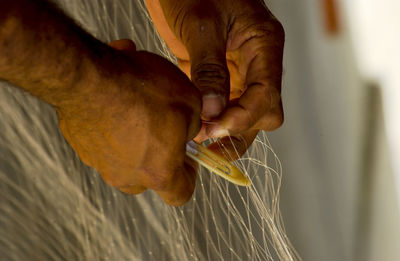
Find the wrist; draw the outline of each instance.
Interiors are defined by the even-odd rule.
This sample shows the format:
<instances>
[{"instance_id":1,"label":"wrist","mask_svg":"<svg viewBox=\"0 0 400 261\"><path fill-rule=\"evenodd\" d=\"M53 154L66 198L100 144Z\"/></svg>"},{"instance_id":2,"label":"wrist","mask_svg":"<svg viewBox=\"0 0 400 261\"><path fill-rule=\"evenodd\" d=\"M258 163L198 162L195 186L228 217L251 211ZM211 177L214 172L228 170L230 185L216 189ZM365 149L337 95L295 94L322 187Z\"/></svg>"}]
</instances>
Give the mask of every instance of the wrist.
<instances>
[{"instance_id":1,"label":"wrist","mask_svg":"<svg viewBox=\"0 0 400 261\"><path fill-rule=\"evenodd\" d=\"M44 1L12 0L0 5L5 10L0 16L0 78L16 85L52 105L58 108L63 108L80 100L85 101L95 94L101 92L100 86L105 78L103 73L109 69L108 63L112 63L114 50L88 34L67 17L56 7Z\"/></svg>"}]
</instances>

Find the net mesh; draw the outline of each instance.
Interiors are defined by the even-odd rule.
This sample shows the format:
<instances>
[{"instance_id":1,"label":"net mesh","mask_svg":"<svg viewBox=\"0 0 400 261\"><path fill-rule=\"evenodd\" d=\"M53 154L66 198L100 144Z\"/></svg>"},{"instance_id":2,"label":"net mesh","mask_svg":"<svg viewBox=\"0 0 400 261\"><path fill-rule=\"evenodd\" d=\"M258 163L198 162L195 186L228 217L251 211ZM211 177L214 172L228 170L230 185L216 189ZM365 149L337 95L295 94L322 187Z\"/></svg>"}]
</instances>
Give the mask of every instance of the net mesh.
<instances>
[{"instance_id":1,"label":"net mesh","mask_svg":"<svg viewBox=\"0 0 400 261\"><path fill-rule=\"evenodd\" d=\"M95 171L82 163L59 132L56 114L50 106L6 83L0 83L0 152L0 252L5 260L300 260L285 234L279 210L279 190L282 172L280 162L272 150L265 133L259 134L251 148L236 164L250 177L253 185L249 188L235 186L200 167L195 192L191 200L182 207L168 207L154 192L149 191L137 196L126 195L106 185ZM175 60L157 34L152 25L143 2L134 0L90 0L58 0L58 4L85 29L101 40L107 42L122 38L130 38L136 42L138 49L145 49L159 54L171 60Z\"/></svg>"}]
</instances>

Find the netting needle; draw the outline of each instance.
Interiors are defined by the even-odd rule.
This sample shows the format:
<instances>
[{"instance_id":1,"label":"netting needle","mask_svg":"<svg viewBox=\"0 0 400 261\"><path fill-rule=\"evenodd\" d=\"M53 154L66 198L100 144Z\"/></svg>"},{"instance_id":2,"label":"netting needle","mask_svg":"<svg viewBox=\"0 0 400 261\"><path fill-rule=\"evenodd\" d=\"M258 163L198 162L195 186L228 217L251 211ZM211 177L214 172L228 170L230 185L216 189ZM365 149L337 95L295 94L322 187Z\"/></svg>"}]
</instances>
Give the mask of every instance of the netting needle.
<instances>
[{"instance_id":1,"label":"netting needle","mask_svg":"<svg viewBox=\"0 0 400 261\"><path fill-rule=\"evenodd\" d=\"M215 153L208 149L204 146L193 141L189 141L186 145L186 155L192 159L212 172L233 183L242 186L250 186L251 184L250 180L235 166L221 156Z\"/></svg>"}]
</instances>

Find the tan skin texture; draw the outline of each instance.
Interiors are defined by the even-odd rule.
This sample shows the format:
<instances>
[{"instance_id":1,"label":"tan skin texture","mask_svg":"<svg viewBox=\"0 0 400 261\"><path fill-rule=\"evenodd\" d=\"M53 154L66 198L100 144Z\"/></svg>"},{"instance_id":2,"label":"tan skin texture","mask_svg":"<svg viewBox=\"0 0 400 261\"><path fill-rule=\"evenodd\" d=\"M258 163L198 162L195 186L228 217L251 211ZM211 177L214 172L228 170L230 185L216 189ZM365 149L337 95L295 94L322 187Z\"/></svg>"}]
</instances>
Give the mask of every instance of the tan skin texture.
<instances>
[{"instance_id":1,"label":"tan skin texture","mask_svg":"<svg viewBox=\"0 0 400 261\"><path fill-rule=\"evenodd\" d=\"M60 11L46 1L38 0L2 0L0 4L0 71L0 79L9 81L54 106L58 113L60 129L66 139L85 164L95 168L107 183L128 194L138 194L149 188L156 191L165 202L173 206L181 205L189 200L194 190L196 176L195 165L185 155L185 143L196 136L201 126L200 116L201 104L200 94L185 74L174 65L162 57L147 52L135 50L135 44L129 40L112 41L111 47L97 40L82 30Z\"/></svg>"},{"instance_id":2,"label":"tan skin texture","mask_svg":"<svg viewBox=\"0 0 400 261\"><path fill-rule=\"evenodd\" d=\"M203 96L210 94L220 94L223 101L211 111L203 99L203 106L202 117L204 121L200 133L196 136L196 141L203 141L211 137L227 136L223 131L218 134L218 130L228 130L232 138L225 137L220 140L224 146L229 158L234 159L243 154L252 143L259 130L273 130L281 126L283 119L283 112L281 98L282 61L284 40L284 31L281 25L262 2L257 0L146 0L148 9L156 28L171 50L178 58L179 66L192 80ZM219 145L215 143L209 147L218 152ZM235 146L230 143L234 140Z\"/></svg>"},{"instance_id":3,"label":"tan skin texture","mask_svg":"<svg viewBox=\"0 0 400 261\"><path fill-rule=\"evenodd\" d=\"M100 96L96 106L85 111L86 117L76 117L75 112L68 117L68 108L65 116L63 109L58 110L61 130L66 139L85 163L97 169L107 183L127 194L136 194L144 192L148 188L154 190L163 198L166 203L177 206L183 204L190 199L195 187L196 173L196 166L190 159L185 156L185 144L197 134L200 127L200 98L198 93L187 78L176 67L157 55L141 51L136 53L134 43L129 40L121 40L110 43L112 47L123 52L126 56L131 57L140 68L139 72L128 71L125 78L107 79L107 83L102 83L110 88L125 86L117 96Z\"/></svg>"},{"instance_id":4,"label":"tan skin texture","mask_svg":"<svg viewBox=\"0 0 400 261\"><path fill-rule=\"evenodd\" d=\"M129 40L116 41L107 46L92 37L77 26L59 10L44 0L2 0L0 6L0 78L15 84L55 107L59 116L60 128L66 139L84 162L97 169L107 183L128 194L137 194L149 189L156 191L169 205L181 205L190 199L195 187L195 165L185 155L185 143L195 137L199 141L214 135L216 128L222 127L230 131L241 155L250 145L259 129L272 130L282 125L283 116L280 94L280 88L282 67L283 29L264 6L257 0L176 0L148 1L149 10L159 31L179 60L180 68L192 78L193 83L176 67L165 59L151 53L136 51L134 43ZM206 101L201 108L201 96L218 93L223 98L212 106ZM215 123L201 128L200 112L204 120L210 120ZM229 141L226 147L233 151Z\"/></svg>"}]
</instances>

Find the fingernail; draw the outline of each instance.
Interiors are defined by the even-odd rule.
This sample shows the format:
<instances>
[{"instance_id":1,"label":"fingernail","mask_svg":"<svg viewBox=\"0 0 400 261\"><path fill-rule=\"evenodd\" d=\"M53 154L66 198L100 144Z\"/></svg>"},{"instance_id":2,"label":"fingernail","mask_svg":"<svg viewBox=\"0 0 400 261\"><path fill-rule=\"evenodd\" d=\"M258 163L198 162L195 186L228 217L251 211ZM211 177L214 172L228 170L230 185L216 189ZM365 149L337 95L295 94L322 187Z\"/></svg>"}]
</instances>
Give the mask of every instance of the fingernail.
<instances>
[{"instance_id":1,"label":"fingernail","mask_svg":"<svg viewBox=\"0 0 400 261\"><path fill-rule=\"evenodd\" d=\"M224 98L220 95L214 94L208 94L204 96L203 97L203 103L202 114L203 118L207 119L211 119L216 117L221 113L225 106L225 102Z\"/></svg>"},{"instance_id":2,"label":"fingernail","mask_svg":"<svg viewBox=\"0 0 400 261\"><path fill-rule=\"evenodd\" d=\"M229 136L229 132L228 130L221 127L218 127L210 131L209 137L212 138L218 138L222 137Z\"/></svg>"}]
</instances>

